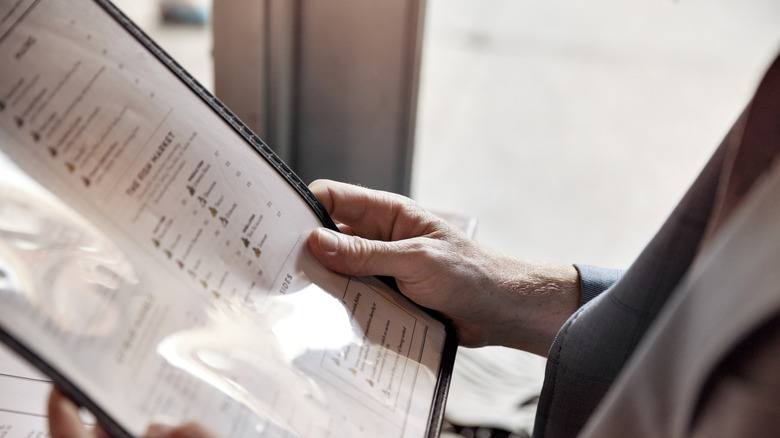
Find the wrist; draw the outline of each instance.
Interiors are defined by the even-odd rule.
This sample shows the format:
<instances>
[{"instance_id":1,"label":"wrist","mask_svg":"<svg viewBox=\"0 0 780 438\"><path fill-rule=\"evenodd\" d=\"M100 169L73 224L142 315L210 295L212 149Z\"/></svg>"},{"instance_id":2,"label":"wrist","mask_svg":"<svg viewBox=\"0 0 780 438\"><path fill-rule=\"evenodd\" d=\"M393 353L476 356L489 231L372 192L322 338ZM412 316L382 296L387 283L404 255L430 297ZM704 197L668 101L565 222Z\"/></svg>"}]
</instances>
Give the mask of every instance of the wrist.
<instances>
[{"instance_id":1,"label":"wrist","mask_svg":"<svg viewBox=\"0 0 780 438\"><path fill-rule=\"evenodd\" d=\"M555 337L564 323L579 308L580 298L580 285L579 274L573 265L540 263L534 263L511 259L506 261L510 266L496 267L502 278L497 284L498 293L506 298L497 313L503 316L496 319L491 343L519 349L546 356Z\"/></svg>"}]
</instances>

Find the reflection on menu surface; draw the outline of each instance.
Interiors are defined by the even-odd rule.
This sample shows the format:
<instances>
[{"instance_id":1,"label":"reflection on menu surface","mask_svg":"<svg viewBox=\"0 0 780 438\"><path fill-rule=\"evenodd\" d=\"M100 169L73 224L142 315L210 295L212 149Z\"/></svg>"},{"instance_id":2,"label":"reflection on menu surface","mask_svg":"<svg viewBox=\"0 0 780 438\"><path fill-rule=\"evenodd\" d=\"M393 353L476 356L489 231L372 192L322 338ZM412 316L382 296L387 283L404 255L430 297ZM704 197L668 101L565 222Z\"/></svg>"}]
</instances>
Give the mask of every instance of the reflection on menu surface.
<instances>
[{"instance_id":1,"label":"reflection on menu surface","mask_svg":"<svg viewBox=\"0 0 780 438\"><path fill-rule=\"evenodd\" d=\"M99 6L89 1L29 0L0 4L0 148L11 160L0 164L32 178L0 177L0 253L20 281L0 295L0 319L5 329L34 347L35 353L53 364L131 433L142 433L149 421L203 419L222 435L339 436L361 435L420 436L425 430L444 340L442 325L374 280L349 279L326 271L306 252L306 236L320 221L299 194L222 119Z\"/></svg>"}]
</instances>

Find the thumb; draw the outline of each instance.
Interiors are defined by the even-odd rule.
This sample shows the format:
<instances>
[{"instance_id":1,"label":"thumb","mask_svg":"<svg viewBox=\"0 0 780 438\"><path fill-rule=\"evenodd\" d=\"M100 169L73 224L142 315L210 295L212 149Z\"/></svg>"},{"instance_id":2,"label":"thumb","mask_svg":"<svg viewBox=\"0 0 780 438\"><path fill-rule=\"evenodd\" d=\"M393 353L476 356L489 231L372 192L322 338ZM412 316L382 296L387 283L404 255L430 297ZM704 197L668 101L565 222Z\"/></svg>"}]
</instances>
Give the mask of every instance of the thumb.
<instances>
[{"instance_id":1,"label":"thumb","mask_svg":"<svg viewBox=\"0 0 780 438\"><path fill-rule=\"evenodd\" d=\"M50 432L52 437L72 438L84 438L90 436L85 427L79 415L79 408L68 398L61 393L58 389L54 388L49 395L48 404L48 420Z\"/></svg>"},{"instance_id":2,"label":"thumb","mask_svg":"<svg viewBox=\"0 0 780 438\"><path fill-rule=\"evenodd\" d=\"M393 275L398 258L392 257L394 251L391 243L366 239L356 236L350 236L324 228L318 228L311 232L308 241L308 245L314 257L329 269L343 274L356 276L379 275Z\"/></svg>"}]
</instances>

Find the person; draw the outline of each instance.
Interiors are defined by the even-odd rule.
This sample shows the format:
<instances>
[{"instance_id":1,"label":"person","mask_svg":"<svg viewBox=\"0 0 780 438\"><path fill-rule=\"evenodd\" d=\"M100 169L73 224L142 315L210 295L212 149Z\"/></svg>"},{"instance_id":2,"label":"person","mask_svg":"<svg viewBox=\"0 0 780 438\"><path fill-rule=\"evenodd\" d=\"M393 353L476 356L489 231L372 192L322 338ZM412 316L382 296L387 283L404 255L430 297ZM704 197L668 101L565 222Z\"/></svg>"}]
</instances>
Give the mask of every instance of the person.
<instances>
[{"instance_id":1,"label":"person","mask_svg":"<svg viewBox=\"0 0 780 438\"><path fill-rule=\"evenodd\" d=\"M547 368L534 431L536 437L657 436L777 436L780 432L780 327L780 230L780 173L775 156L780 149L780 57L768 68L755 96L663 226L628 270L621 272L584 265L543 264L518 259L487 249L406 197L331 181L315 181L310 188L338 224L341 234L324 228L313 230L307 243L312 253L325 267L349 275L380 275L394 277L402 293L422 306L438 310L453 323L461 346L503 345L547 356ZM69 401L55 390L49 404L52 436L84 436ZM168 428L152 436L180 436L181 428ZM184 426L186 436L206 436L190 429Z\"/></svg>"},{"instance_id":2,"label":"person","mask_svg":"<svg viewBox=\"0 0 780 438\"><path fill-rule=\"evenodd\" d=\"M780 432L780 379L775 371L780 367L780 280L777 268L780 258L780 206L780 172L776 157L780 149L780 57L768 69L751 102L659 232L625 274L586 266L538 265L495 254L470 241L407 199L332 182L315 182L311 188L335 219L343 224L344 235L318 229L309 241L312 253L328 268L352 275L378 274L396 277L401 291L422 305L437 309L454 322L461 343L472 346L496 344L519 348L549 357L535 425L534 437L603 436L778 436Z\"/></svg>"}]
</instances>

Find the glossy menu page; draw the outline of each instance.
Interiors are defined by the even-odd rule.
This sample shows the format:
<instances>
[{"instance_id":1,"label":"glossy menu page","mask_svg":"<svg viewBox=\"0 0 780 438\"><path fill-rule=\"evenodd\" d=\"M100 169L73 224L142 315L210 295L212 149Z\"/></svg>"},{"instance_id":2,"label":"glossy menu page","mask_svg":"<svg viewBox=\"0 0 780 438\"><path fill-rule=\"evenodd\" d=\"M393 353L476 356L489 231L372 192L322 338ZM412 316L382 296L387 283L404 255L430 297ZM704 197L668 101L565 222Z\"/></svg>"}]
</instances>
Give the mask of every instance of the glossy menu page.
<instances>
[{"instance_id":1,"label":"glossy menu page","mask_svg":"<svg viewBox=\"0 0 780 438\"><path fill-rule=\"evenodd\" d=\"M0 4L0 330L4 340L33 360L118 435L141 435L152 422L200 421L220 436L278 436L325 437L376 436L423 437L427 435L447 338L442 324L375 279L344 277L325 270L306 252L306 236L322 221L293 179L287 178L249 143L240 125L218 111L193 81L172 71L110 5L86 0L13 0Z\"/></svg>"}]
</instances>

